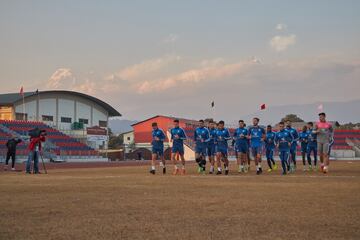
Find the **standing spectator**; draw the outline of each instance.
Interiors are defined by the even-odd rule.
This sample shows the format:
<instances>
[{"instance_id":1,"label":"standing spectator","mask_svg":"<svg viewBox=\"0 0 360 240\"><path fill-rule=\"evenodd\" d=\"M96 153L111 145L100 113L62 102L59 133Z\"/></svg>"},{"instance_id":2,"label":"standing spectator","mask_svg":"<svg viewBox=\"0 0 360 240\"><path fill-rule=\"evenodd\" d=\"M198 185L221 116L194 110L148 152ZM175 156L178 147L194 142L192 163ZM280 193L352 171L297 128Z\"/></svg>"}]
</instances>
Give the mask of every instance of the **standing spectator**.
<instances>
[{"instance_id":1,"label":"standing spectator","mask_svg":"<svg viewBox=\"0 0 360 240\"><path fill-rule=\"evenodd\" d=\"M16 137L16 135L13 135L11 139L8 140L6 144L7 150L6 161L4 169L6 171L8 168L8 163L11 157L12 161L12 166L11 170L14 171L15 171L16 152L17 143L18 145L22 140Z\"/></svg>"},{"instance_id":2,"label":"standing spectator","mask_svg":"<svg viewBox=\"0 0 360 240\"><path fill-rule=\"evenodd\" d=\"M39 155L41 151L41 142L45 142L46 131L42 131L39 136L40 137L31 137L30 139L30 143L28 149L30 150L26 166L26 172L27 174L31 174L31 162L34 161L34 166L33 171L34 169L34 174L40 174L38 165L39 159Z\"/></svg>"}]
</instances>

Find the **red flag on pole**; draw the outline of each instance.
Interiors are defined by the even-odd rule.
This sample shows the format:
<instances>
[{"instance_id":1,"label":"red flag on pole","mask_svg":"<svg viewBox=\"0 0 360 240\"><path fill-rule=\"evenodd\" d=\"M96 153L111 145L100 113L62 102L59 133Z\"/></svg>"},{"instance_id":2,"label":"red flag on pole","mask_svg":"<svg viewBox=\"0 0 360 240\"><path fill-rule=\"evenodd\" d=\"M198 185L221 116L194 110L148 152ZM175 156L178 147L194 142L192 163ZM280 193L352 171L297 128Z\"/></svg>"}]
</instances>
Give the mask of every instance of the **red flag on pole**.
<instances>
[{"instance_id":1,"label":"red flag on pole","mask_svg":"<svg viewBox=\"0 0 360 240\"><path fill-rule=\"evenodd\" d=\"M24 96L23 85L20 90L20 95L23 96Z\"/></svg>"},{"instance_id":2,"label":"red flag on pole","mask_svg":"<svg viewBox=\"0 0 360 240\"><path fill-rule=\"evenodd\" d=\"M260 107L260 110L265 110L266 109L266 105L264 104L263 103Z\"/></svg>"}]
</instances>

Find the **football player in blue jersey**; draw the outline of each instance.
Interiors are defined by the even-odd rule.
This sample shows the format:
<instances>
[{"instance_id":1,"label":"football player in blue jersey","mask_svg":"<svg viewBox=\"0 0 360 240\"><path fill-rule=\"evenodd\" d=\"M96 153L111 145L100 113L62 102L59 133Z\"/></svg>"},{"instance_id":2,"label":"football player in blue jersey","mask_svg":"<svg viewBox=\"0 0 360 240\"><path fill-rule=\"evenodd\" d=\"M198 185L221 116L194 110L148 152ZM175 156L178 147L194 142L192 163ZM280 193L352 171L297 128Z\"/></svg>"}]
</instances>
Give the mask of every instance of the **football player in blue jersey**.
<instances>
[{"instance_id":1,"label":"football player in blue jersey","mask_svg":"<svg viewBox=\"0 0 360 240\"><path fill-rule=\"evenodd\" d=\"M243 120L239 120L239 126L235 131L233 135L236 157L237 157L238 171L239 173L243 172L247 172L247 153L249 148L248 145L248 138L247 140L248 131L244 126L245 124Z\"/></svg>"},{"instance_id":2,"label":"football player in blue jersey","mask_svg":"<svg viewBox=\"0 0 360 240\"><path fill-rule=\"evenodd\" d=\"M185 132L179 125L179 120L175 118L174 123L174 128L170 129L171 139L173 143L172 148L172 152L171 156L174 166L174 170L173 175L180 173L181 175L185 175L185 169L184 148L184 141L187 138ZM181 170L176 158L177 156L178 155L179 155L181 160Z\"/></svg>"},{"instance_id":3,"label":"football player in blue jersey","mask_svg":"<svg viewBox=\"0 0 360 240\"><path fill-rule=\"evenodd\" d=\"M216 136L215 140L216 144L216 151L217 165L218 169L217 171L217 175L222 174L221 162L224 162L225 175L228 175L229 171L228 150L228 142L231 138L230 134L228 129L224 127L224 121L219 121L218 126L218 128L216 132Z\"/></svg>"},{"instance_id":4,"label":"football player in blue jersey","mask_svg":"<svg viewBox=\"0 0 360 240\"><path fill-rule=\"evenodd\" d=\"M279 130L276 134L275 139L276 145L279 151L279 156L281 161L282 169L282 175L286 175L288 167L288 161L290 150L290 149L293 139L289 131L285 130L284 127L284 122L280 122L279 125Z\"/></svg>"},{"instance_id":5,"label":"football player in blue jersey","mask_svg":"<svg viewBox=\"0 0 360 240\"><path fill-rule=\"evenodd\" d=\"M311 171L312 170L316 171L317 169L317 134L314 130L313 122L309 122L307 123L308 133L308 139L307 154L307 158L309 166L309 170ZM314 159L314 163L312 166L312 162L311 155L313 153Z\"/></svg>"},{"instance_id":6,"label":"football player in blue jersey","mask_svg":"<svg viewBox=\"0 0 360 240\"><path fill-rule=\"evenodd\" d=\"M195 150L195 159L199 166L198 168L198 172L201 173L205 173L206 159L207 149L208 143L210 139L210 135L209 131L205 126L204 120L199 120L199 127L196 128L194 132Z\"/></svg>"},{"instance_id":7,"label":"football player in blue jersey","mask_svg":"<svg viewBox=\"0 0 360 240\"><path fill-rule=\"evenodd\" d=\"M291 135L293 139L293 141L290 147L290 154L289 163L290 169L288 169L288 171L293 172L296 170L296 160L297 142L299 137L296 129L292 127L292 124L290 120L287 120L286 123L286 129Z\"/></svg>"},{"instance_id":8,"label":"football player in blue jersey","mask_svg":"<svg viewBox=\"0 0 360 240\"><path fill-rule=\"evenodd\" d=\"M263 128L258 125L259 121L259 118L255 117L254 119L253 117L253 126L250 127L248 131L248 137L250 140L250 144L251 150L255 160L256 170L256 174L258 175L262 173L261 158L263 146L263 142L265 138L265 132L264 128Z\"/></svg>"},{"instance_id":9,"label":"football player in blue jersey","mask_svg":"<svg viewBox=\"0 0 360 240\"><path fill-rule=\"evenodd\" d=\"M208 128L210 136L210 138L207 145L207 153L210 164L210 167L209 174L213 174L214 172L215 159L216 151L216 145L215 141L216 135L216 125L214 121L212 120L210 120L208 124Z\"/></svg>"},{"instance_id":10,"label":"football player in blue jersey","mask_svg":"<svg viewBox=\"0 0 360 240\"><path fill-rule=\"evenodd\" d=\"M277 170L277 166L274 159L275 143L275 132L272 131L272 126L268 124L265 139L265 147L267 162L269 167L268 172L270 172L273 170Z\"/></svg>"},{"instance_id":11,"label":"football player in blue jersey","mask_svg":"<svg viewBox=\"0 0 360 240\"><path fill-rule=\"evenodd\" d=\"M304 125L302 130L299 134L299 140L301 148L301 152L303 164L303 171L305 171L307 170L306 165L306 156L308 147L309 139L309 133L306 125ZM311 162L310 163L311 165Z\"/></svg>"},{"instance_id":12,"label":"football player in blue jersey","mask_svg":"<svg viewBox=\"0 0 360 240\"><path fill-rule=\"evenodd\" d=\"M165 135L162 129L158 128L158 124L156 122L152 123L152 158L150 174L155 174L155 167L156 161L159 157L161 161L159 166L162 166L163 174L167 173L166 172L166 169L164 155L164 145Z\"/></svg>"}]
</instances>

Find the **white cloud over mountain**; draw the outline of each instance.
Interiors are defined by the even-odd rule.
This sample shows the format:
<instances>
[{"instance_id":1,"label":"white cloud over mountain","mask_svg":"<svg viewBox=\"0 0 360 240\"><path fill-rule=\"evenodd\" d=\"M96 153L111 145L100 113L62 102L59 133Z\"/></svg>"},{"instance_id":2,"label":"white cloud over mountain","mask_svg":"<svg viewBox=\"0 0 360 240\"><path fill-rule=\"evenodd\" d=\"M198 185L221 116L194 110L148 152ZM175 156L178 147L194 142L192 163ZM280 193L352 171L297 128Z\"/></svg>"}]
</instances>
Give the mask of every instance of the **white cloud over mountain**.
<instances>
[{"instance_id":1,"label":"white cloud over mountain","mask_svg":"<svg viewBox=\"0 0 360 240\"><path fill-rule=\"evenodd\" d=\"M286 50L291 46L296 44L296 35L292 34L290 35L279 35L275 36L271 39L269 45L270 43L271 48L272 48L276 51L281 52Z\"/></svg>"}]
</instances>

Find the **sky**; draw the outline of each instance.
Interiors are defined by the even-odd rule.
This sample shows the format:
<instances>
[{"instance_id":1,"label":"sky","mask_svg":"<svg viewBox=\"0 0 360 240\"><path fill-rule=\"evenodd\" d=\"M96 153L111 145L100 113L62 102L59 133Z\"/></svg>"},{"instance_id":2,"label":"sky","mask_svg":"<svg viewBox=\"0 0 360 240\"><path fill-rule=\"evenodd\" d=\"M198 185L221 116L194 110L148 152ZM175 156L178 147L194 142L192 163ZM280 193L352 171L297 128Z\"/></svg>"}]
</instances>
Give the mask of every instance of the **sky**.
<instances>
[{"instance_id":1,"label":"sky","mask_svg":"<svg viewBox=\"0 0 360 240\"><path fill-rule=\"evenodd\" d=\"M294 1L290 0L254 1L228 0L223 1L187 0L176 1L160 0L125 0L121 1L67 0L60 1L38 0L0 0L0 69L1 93L16 92L23 86L25 91L56 89L74 90L95 96L111 104L127 119L141 120L159 114L191 118L215 117L230 120L256 112L264 102L269 106L349 101L359 99L360 81L360 0ZM215 109L209 106L215 101Z\"/></svg>"}]
</instances>

